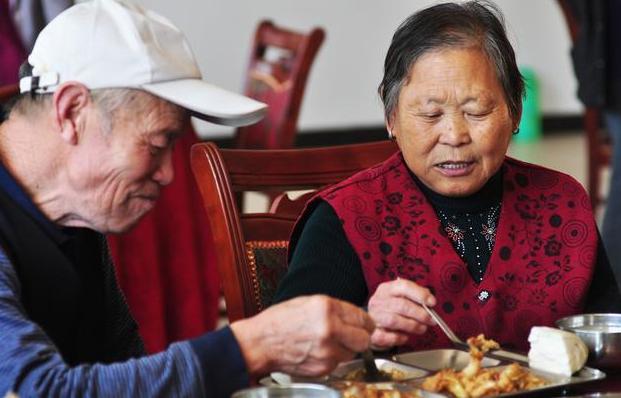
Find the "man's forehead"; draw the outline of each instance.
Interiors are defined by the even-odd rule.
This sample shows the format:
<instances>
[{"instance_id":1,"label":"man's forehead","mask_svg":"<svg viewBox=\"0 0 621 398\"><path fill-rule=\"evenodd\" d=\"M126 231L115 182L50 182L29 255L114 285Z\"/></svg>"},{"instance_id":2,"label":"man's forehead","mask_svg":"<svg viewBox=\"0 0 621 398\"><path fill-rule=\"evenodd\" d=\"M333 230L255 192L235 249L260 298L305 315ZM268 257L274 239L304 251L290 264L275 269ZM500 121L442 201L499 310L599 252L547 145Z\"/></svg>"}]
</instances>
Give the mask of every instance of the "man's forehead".
<instances>
[{"instance_id":1,"label":"man's forehead","mask_svg":"<svg viewBox=\"0 0 621 398\"><path fill-rule=\"evenodd\" d=\"M140 93L149 97L144 104L146 108L144 114L155 123L159 125L166 125L170 126L167 130L181 130L186 127L190 120L190 114L186 109L167 100L162 99L146 92Z\"/></svg>"},{"instance_id":2,"label":"man's forehead","mask_svg":"<svg viewBox=\"0 0 621 398\"><path fill-rule=\"evenodd\" d=\"M146 137L165 136L169 138L175 138L181 135L188 130L190 119L189 112L183 108L168 101L164 100L140 90L136 90L118 111L109 115L114 119L113 123L115 131L122 131L124 135L129 133L137 136Z\"/></svg>"}]
</instances>

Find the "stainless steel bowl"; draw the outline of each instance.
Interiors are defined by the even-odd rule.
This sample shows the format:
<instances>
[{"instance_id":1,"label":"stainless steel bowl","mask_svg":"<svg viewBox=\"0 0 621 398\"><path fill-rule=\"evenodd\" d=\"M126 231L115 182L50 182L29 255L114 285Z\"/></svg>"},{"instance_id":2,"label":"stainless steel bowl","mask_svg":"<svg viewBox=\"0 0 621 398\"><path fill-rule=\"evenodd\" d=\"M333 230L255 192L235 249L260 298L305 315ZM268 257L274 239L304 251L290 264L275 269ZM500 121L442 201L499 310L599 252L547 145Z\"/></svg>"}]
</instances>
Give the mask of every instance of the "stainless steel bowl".
<instances>
[{"instance_id":1,"label":"stainless steel bowl","mask_svg":"<svg viewBox=\"0 0 621 398\"><path fill-rule=\"evenodd\" d=\"M294 397L298 398L340 398L340 392L326 386L315 384L300 384L291 384L286 386L274 385L274 386L250 388L238 391L233 394L231 398L290 398Z\"/></svg>"},{"instance_id":2,"label":"stainless steel bowl","mask_svg":"<svg viewBox=\"0 0 621 398\"><path fill-rule=\"evenodd\" d=\"M556 321L556 325L561 329L573 332L583 340L589 349L589 357L587 361L587 365L597 368L607 370L621 370L621 314L583 314L563 318Z\"/></svg>"}]
</instances>

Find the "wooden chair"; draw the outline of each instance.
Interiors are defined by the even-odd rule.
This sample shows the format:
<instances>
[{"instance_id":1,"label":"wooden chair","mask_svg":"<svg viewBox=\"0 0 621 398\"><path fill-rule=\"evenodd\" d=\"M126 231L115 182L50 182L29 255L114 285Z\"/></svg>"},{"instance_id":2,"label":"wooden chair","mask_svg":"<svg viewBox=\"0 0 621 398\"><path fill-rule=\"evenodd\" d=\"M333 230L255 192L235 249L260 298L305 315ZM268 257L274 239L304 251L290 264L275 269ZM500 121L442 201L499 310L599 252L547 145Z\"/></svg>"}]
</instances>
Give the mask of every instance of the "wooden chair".
<instances>
[{"instance_id":1,"label":"wooden chair","mask_svg":"<svg viewBox=\"0 0 621 398\"><path fill-rule=\"evenodd\" d=\"M299 113L308 75L312 64L325 36L324 29L315 28L307 34L301 33L275 26L271 21L262 21L257 29L247 71L244 94L269 105L268 112L262 121L253 125L239 128L236 133L235 148L260 149L274 149L289 148L293 146Z\"/></svg>"},{"instance_id":2,"label":"wooden chair","mask_svg":"<svg viewBox=\"0 0 621 398\"><path fill-rule=\"evenodd\" d=\"M602 171L610 166L612 150L611 142L608 136L601 131L601 109L593 106L586 106L583 117L583 123L587 138L588 164L588 191L591 198L591 202L594 210L605 201L601 194L601 177ZM580 27L569 6L565 0L557 0L567 24L572 42L575 42L578 36Z\"/></svg>"},{"instance_id":3,"label":"wooden chair","mask_svg":"<svg viewBox=\"0 0 621 398\"><path fill-rule=\"evenodd\" d=\"M271 299L280 278L286 270L286 253L291 230L307 199L319 188L342 180L360 170L367 168L384 160L397 150L396 144L391 141L316 148L279 150L254 150L220 149L213 143L200 143L193 146L191 153L191 164L209 220L216 251L217 265L226 302L229 322L254 315L264 309ZM301 190L312 190L293 201L283 195L276 200L268 212L241 214L236 205L236 193L244 191L264 191L274 189L282 191Z\"/></svg>"},{"instance_id":4,"label":"wooden chair","mask_svg":"<svg viewBox=\"0 0 621 398\"><path fill-rule=\"evenodd\" d=\"M15 96L19 93L19 88L17 84L6 85L0 86L0 122L2 122L6 116L5 113L4 104Z\"/></svg>"},{"instance_id":5,"label":"wooden chair","mask_svg":"<svg viewBox=\"0 0 621 398\"><path fill-rule=\"evenodd\" d=\"M0 103L3 103L10 99L18 94L19 90L19 88L17 84L9 84L11 85L6 85L0 86Z\"/></svg>"}]
</instances>

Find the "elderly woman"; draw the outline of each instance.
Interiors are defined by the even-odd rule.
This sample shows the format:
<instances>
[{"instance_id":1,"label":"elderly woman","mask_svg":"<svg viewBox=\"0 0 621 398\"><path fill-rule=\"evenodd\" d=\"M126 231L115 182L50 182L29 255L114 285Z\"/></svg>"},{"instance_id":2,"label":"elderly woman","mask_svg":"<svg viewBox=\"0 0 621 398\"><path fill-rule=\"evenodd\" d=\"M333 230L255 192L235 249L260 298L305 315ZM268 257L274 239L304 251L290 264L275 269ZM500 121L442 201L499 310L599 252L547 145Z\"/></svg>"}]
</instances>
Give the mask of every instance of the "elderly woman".
<instances>
[{"instance_id":1,"label":"elderly woman","mask_svg":"<svg viewBox=\"0 0 621 398\"><path fill-rule=\"evenodd\" d=\"M384 162L322 192L309 203L294 232L289 270L279 287L275 301L310 293L324 293L367 307L378 328L371 339L378 349L406 344L409 349L425 349L450 345L447 339L427 315L421 304L433 306L462 339L481 333L500 342L506 348L527 350L527 336L532 325L553 325L558 318L583 311L620 311L621 297L601 244L588 197L581 185L568 175L505 157L512 135L518 132L524 86L499 10L488 3L475 1L459 4L449 3L432 6L409 17L398 27L386 56L383 81L378 89L384 104L387 129L401 150Z\"/></svg>"}]
</instances>

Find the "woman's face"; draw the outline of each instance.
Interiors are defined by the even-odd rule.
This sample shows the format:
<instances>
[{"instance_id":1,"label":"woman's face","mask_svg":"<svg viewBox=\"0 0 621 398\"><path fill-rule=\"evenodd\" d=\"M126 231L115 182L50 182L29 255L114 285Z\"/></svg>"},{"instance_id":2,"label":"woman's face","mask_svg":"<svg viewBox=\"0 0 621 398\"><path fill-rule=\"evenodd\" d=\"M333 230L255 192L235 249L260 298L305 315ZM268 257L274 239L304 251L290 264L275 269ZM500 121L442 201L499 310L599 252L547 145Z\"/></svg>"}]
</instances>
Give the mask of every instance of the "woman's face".
<instances>
[{"instance_id":1,"label":"woman's face","mask_svg":"<svg viewBox=\"0 0 621 398\"><path fill-rule=\"evenodd\" d=\"M479 48L454 48L428 52L418 59L412 68L409 79L400 92L398 105L393 117L387 125L396 138L408 167L429 189L446 196L466 196L477 192L501 166L517 121L512 119L501 87L492 65Z\"/></svg>"}]
</instances>

